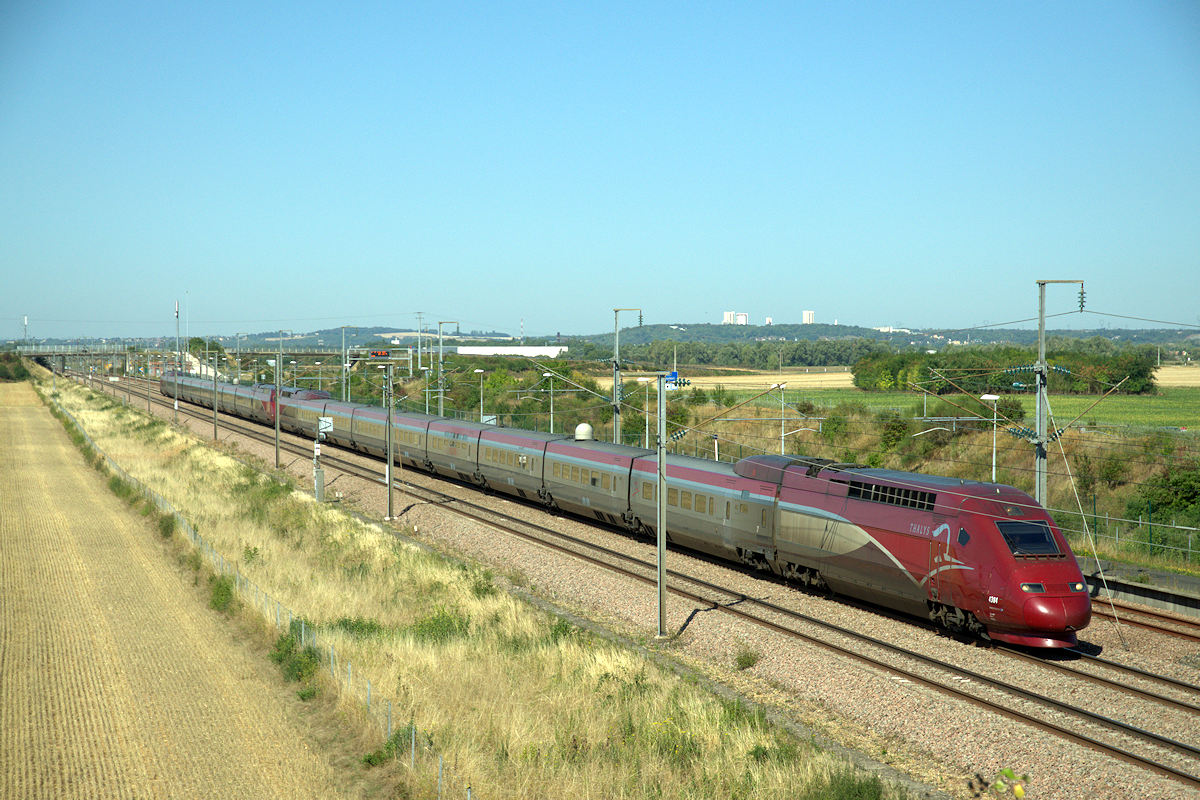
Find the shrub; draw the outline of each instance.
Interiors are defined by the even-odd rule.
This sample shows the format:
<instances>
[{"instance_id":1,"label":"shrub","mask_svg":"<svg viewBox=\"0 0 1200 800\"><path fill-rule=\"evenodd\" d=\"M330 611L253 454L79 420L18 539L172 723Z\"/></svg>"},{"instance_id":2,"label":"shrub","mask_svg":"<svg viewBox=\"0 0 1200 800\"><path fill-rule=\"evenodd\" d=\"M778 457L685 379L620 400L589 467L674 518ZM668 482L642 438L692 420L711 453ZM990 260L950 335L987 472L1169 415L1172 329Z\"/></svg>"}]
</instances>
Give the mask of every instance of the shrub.
<instances>
[{"instance_id":1,"label":"shrub","mask_svg":"<svg viewBox=\"0 0 1200 800\"><path fill-rule=\"evenodd\" d=\"M471 592L474 597L479 598L489 597L495 594L497 590L493 583L493 573L489 570L485 570L474 575L471 587Z\"/></svg>"},{"instance_id":2,"label":"shrub","mask_svg":"<svg viewBox=\"0 0 1200 800\"><path fill-rule=\"evenodd\" d=\"M884 785L878 776L859 777L850 767L831 774L825 778L812 781L804 792L798 795L799 800L882 800L884 796Z\"/></svg>"},{"instance_id":3,"label":"shrub","mask_svg":"<svg viewBox=\"0 0 1200 800\"><path fill-rule=\"evenodd\" d=\"M170 539L175 533L177 526L177 520L173 513L164 513L159 516L157 525L160 535L165 539Z\"/></svg>"},{"instance_id":4,"label":"shrub","mask_svg":"<svg viewBox=\"0 0 1200 800\"><path fill-rule=\"evenodd\" d=\"M113 494L126 502L131 502L136 498L134 486L116 475L112 475L108 481L108 485Z\"/></svg>"},{"instance_id":5,"label":"shrub","mask_svg":"<svg viewBox=\"0 0 1200 800\"><path fill-rule=\"evenodd\" d=\"M910 423L895 413L887 413L882 418L881 444L885 450L892 450L908 438L910 430Z\"/></svg>"},{"instance_id":6,"label":"shrub","mask_svg":"<svg viewBox=\"0 0 1200 800\"><path fill-rule=\"evenodd\" d=\"M225 612L229 610L234 600L234 593L233 580L227 575L211 579L211 592L209 604L211 608L220 612Z\"/></svg>"},{"instance_id":7,"label":"shrub","mask_svg":"<svg viewBox=\"0 0 1200 800\"><path fill-rule=\"evenodd\" d=\"M563 619L556 619L550 628L548 635L548 640L552 643L556 643L564 639L570 638L576 634L578 630L575 626Z\"/></svg>"},{"instance_id":8,"label":"shrub","mask_svg":"<svg viewBox=\"0 0 1200 800\"><path fill-rule=\"evenodd\" d=\"M403 747L408 746L413 735L413 724L411 721L408 725L395 731L387 740L382 747L363 756L362 760L365 765L371 767L377 766L389 759L395 758L398 751Z\"/></svg>"},{"instance_id":9,"label":"shrub","mask_svg":"<svg viewBox=\"0 0 1200 800\"><path fill-rule=\"evenodd\" d=\"M446 642L466 635L469 629L469 616L444 608L440 608L431 615L415 622L407 629L407 633L416 641L437 644Z\"/></svg>"},{"instance_id":10,"label":"shrub","mask_svg":"<svg viewBox=\"0 0 1200 800\"><path fill-rule=\"evenodd\" d=\"M376 620L360 617L341 617L332 625L337 629L357 637L364 637L377 636L385 632L386 628Z\"/></svg>"},{"instance_id":11,"label":"shrub","mask_svg":"<svg viewBox=\"0 0 1200 800\"><path fill-rule=\"evenodd\" d=\"M1007 395L1000 398L996 405L996 411L1002 421L1005 417L1015 423L1020 423L1024 421L1026 417L1026 411L1024 405L1017 396Z\"/></svg>"},{"instance_id":12,"label":"shrub","mask_svg":"<svg viewBox=\"0 0 1200 800\"><path fill-rule=\"evenodd\" d=\"M277 639L273 649L269 656L272 661L279 665L283 676L288 681L308 684L315 675L321 663L321 655L315 647L310 646L300 649L297 633L299 629L295 626L300 620L293 620L294 632L283 634Z\"/></svg>"},{"instance_id":13,"label":"shrub","mask_svg":"<svg viewBox=\"0 0 1200 800\"><path fill-rule=\"evenodd\" d=\"M743 646L736 655L735 660L735 665L738 670L746 670L756 665L761 658L760 654L746 646Z\"/></svg>"}]
</instances>

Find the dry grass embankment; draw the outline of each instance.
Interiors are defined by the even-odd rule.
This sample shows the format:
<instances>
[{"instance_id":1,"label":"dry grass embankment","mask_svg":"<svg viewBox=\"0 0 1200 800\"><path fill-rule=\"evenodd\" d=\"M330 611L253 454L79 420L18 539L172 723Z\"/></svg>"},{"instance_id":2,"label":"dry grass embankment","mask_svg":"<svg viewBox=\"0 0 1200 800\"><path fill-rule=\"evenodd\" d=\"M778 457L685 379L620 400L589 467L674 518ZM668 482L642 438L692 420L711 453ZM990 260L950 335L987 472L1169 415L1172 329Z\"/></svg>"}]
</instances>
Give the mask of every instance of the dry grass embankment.
<instances>
[{"instance_id":1,"label":"dry grass embankment","mask_svg":"<svg viewBox=\"0 0 1200 800\"><path fill-rule=\"evenodd\" d=\"M883 797L875 780L854 776L843 763L772 725L740 703L723 701L632 653L594 638L511 597L486 570L456 566L289 488L159 422L79 387L68 386L59 399L117 462L171 501L195 524L200 533L257 584L303 615L336 647L340 662L352 661L355 674L371 678L377 695L394 699L396 720L412 719L427 741L484 797L637 797L710 798ZM427 790L419 776L413 789Z\"/></svg>"}]
</instances>

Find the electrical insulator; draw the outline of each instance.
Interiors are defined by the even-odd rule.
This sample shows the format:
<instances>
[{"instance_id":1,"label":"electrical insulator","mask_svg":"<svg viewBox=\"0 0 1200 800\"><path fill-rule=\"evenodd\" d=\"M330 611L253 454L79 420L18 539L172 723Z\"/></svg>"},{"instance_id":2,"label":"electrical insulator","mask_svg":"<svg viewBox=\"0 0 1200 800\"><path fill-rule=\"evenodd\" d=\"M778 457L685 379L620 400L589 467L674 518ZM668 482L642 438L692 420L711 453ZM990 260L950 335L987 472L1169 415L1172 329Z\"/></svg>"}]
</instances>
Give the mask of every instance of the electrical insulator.
<instances>
[{"instance_id":1,"label":"electrical insulator","mask_svg":"<svg viewBox=\"0 0 1200 800\"><path fill-rule=\"evenodd\" d=\"M1083 284L1081 283L1079 291L1079 309L1081 313L1084 309L1085 305L1086 293Z\"/></svg>"},{"instance_id":2,"label":"electrical insulator","mask_svg":"<svg viewBox=\"0 0 1200 800\"><path fill-rule=\"evenodd\" d=\"M639 311L639 324L638 322L639 327L643 326L643 315L641 311Z\"/></svg>"}]
</instances>

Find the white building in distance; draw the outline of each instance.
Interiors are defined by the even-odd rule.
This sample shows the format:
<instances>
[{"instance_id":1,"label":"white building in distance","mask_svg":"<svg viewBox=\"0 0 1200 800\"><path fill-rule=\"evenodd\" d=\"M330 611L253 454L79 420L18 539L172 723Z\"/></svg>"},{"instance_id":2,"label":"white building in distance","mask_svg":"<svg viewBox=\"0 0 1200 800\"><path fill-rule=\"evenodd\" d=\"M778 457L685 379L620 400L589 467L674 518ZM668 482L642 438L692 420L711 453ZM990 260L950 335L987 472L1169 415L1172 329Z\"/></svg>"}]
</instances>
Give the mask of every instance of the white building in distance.
<instances>
[{"instance_id":1,"label":"white building in distance","mask_svg":"<svg viewBox=\"0 0 1200 800\"><path fill-rule=\"evenodd\" d=\"M815 312L811 310L804 310L802 313L802 324L815 324Z\"/></svg>"},{"instance_id":2,"label":"white building in distance","mask_svg":"<svg viewBox=\"0 0 1200 800\"><path fill-rule=\"evenodd\" d=\"M724 311L722 324L745 325L749 325L749 316L747 312Z\"/></svg>"}]
</instances>

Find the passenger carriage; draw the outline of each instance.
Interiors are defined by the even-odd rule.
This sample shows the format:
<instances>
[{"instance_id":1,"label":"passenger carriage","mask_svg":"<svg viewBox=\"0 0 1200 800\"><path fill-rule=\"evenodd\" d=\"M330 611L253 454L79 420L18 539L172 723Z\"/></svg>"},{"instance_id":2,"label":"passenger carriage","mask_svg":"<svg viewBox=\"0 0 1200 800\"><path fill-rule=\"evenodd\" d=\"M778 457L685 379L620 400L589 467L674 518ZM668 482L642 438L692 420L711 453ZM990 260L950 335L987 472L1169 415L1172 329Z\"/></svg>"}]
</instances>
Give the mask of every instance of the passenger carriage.
<instances>
[{"instance_id":1,"label":"passenger carriage","mask_svg":"<svg viewBox=\"0 0 1200 800\"><path fill-rule=\"evenodd\" d=\"M667 509L667 530L670 541L696 550L766 568L775 556L771 534L776 490L775 484L737 474L730 465L689 456L667 454L666 459ZM632 511L646 529L657 532L657 458L639 457L633 465Z\"/></svg>"},{"instance_id":2,"label":"passenger carriage","mask_svg":"<svg viewBox=\"0 0 1200 800\"><path fill-rule=\"evenodd\" d=\"M629 505L630 473L634 460L653 451L589 439L560 439L547 442L543 477L547 503L564 510L591 517L616 525L632 528L634 524Z\"/></svg>"},{"instance_id":3,"label":"passenger carriage","mask_svg":"<svg viewBox=\"0 0 1200 800\"><path fill-rule=\"evenodd\" d=\"M546 499L543 478L546 446L551 442L565 439L565 435L497 427L481 431L479 442L478 470L480 482L488 488L525 499Z\"/></svg>"}]
</instances>

